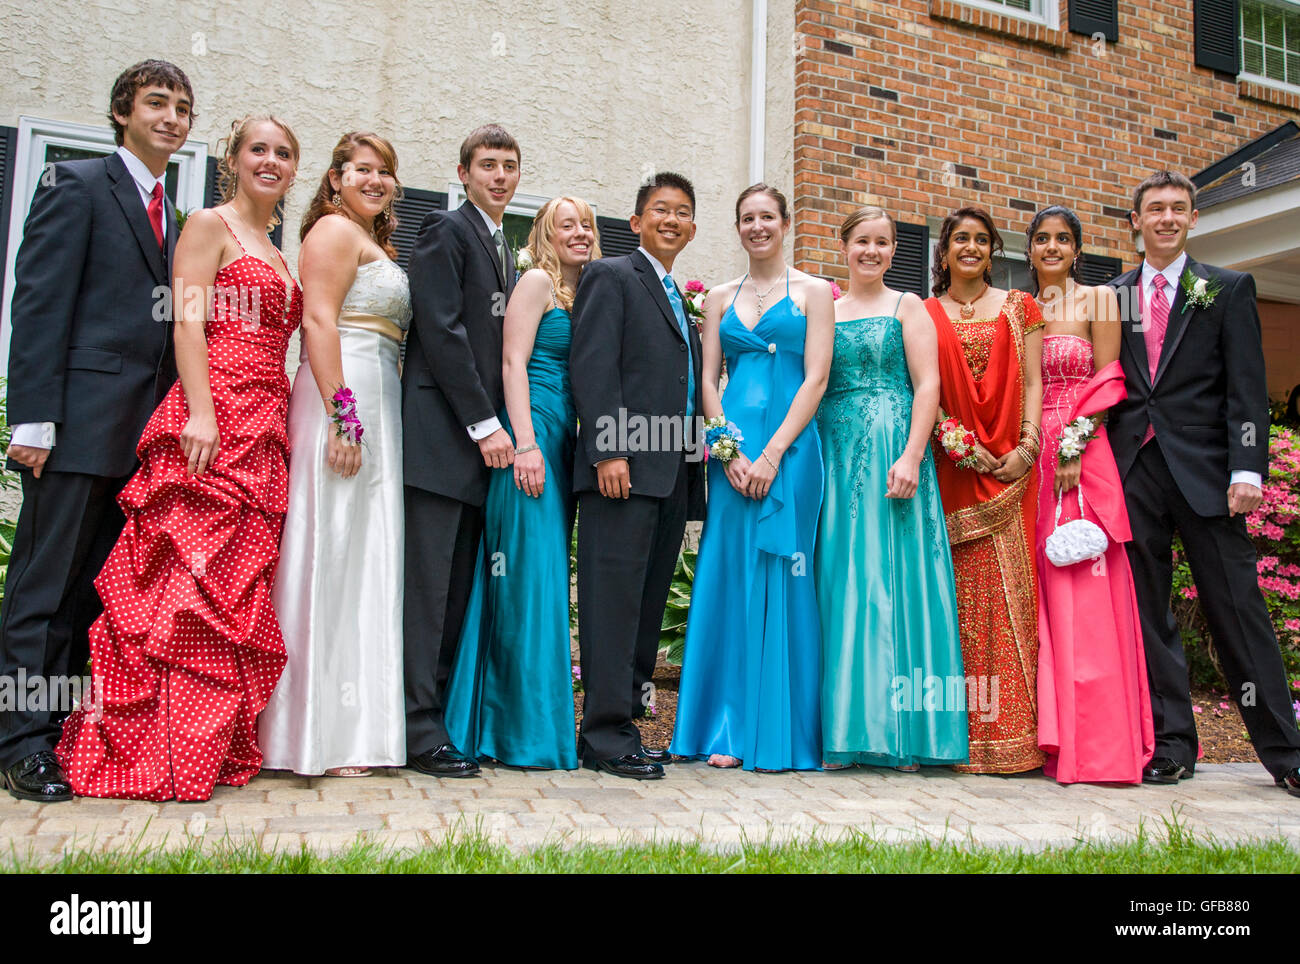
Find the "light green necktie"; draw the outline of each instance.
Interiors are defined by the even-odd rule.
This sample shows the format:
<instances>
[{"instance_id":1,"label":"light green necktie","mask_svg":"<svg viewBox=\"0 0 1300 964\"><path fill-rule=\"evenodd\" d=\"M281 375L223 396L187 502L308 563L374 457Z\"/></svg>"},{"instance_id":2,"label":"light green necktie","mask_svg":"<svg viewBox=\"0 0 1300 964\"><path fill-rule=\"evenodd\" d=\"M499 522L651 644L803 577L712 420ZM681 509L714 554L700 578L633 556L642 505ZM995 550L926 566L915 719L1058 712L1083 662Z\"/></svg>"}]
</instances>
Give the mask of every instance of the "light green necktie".
<instances>
[{"instance_id":1,"label":"light green necktie","mask_svg":"<svg viewBox=\"0 0 1300 964\"><path fill-rule=\"evenodd\" d=\"M493 236L499 258L501 270L501 277L504 285L506 281L506 245L502 228L498 227Z\"/></svg>"}]
</instances>

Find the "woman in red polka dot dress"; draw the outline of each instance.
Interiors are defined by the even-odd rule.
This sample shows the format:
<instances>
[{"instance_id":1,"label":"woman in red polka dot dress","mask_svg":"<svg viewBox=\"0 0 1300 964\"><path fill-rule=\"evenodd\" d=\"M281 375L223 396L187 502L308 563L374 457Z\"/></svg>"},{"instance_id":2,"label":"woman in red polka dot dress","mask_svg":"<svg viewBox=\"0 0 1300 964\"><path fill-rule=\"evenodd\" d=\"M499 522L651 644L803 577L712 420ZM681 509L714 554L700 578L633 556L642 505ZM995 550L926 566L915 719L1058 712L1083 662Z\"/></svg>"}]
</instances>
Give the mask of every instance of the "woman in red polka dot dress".
<instances>
[{"instance_id":1,"label":"woman in red polka dot dress","mask_svg":"<svg viewBox=\"0 0 1300 964\"><path fill-rule=\"evenodd\" d=\"M287 408L289 385L284 364L288 339L302 319L302 293L264 231L295 176L299 144L286 124L266 116L247 118L233 125L223 169L225 204L191 215L177 244L173 265L178 381L152 417L137 446L141 467L118 498L128 522L96 583L105 610L90 631L93 689L83 705L67 720L57 752L73 791L80 795L155 800L207 800L216 784L243 786L259 771L263 757L256 740L256 719L280 678L286 653L270 596L287 498Z\"/></svg>"}]
</instances>

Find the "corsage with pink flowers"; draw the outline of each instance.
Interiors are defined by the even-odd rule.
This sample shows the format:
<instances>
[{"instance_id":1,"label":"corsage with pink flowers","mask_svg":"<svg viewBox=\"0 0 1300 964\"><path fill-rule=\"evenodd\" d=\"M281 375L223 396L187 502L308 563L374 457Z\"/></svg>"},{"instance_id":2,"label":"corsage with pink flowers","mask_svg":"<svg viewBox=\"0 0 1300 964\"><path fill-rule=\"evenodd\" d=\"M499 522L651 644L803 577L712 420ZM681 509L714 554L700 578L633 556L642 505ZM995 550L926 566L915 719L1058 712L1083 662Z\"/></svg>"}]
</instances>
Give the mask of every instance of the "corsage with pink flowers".
<instances>
[{"instance_id":1,"label":"corsage with pink flowers","mask_svg":"<svg viewBox=\"0 0 1300 964\"><path fill-rule=\"evenodd\" d=\"M330 399L334 412L328 417L334 426L336 436L349 445L360 445L363 434L363 426L356 412L356 399L350 388L340 387Z\"/></svg>"},{"instance_id":2,"label":"corsage with pink flowers","mask_svg":"<svg viewBox=\"0 0 1300 964\"><path fill-rule=\"evenodd\" d=\"M958 468L975 468L978 464L975 448L977 441L976 436L962 425L956 418L948 415L940 409L937 422L933 434L939 441L945 452Z\"/></svg>"}]
</instances>

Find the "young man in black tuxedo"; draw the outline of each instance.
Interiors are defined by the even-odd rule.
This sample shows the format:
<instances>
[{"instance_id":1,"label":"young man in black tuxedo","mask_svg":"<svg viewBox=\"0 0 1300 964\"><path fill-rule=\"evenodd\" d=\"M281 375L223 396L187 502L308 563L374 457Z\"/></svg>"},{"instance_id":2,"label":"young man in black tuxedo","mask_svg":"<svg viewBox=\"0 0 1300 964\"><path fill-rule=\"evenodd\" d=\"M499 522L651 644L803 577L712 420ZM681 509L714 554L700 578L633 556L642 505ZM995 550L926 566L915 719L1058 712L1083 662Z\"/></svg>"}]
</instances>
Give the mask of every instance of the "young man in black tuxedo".
<instances>
[{"instance_id":1,"label":"young man in black tuxedo","mask_svg":"<svg viewBox=\"0 0 1300 964\"><path fill-rule=\"evenodd\" d=\"M59 163L43 172L33 199L15 269L7 409L14 428L8 454L10 467L22 471L23 496L0 620L0 672L8 676L81 678L89 653L87 631L102 609L93 583L125 523L115 499L137 466L135 445L147 421L176 378L166 286L178 233L174 207L162 188L170 155L185 143L193 118L193 93L185 73L170 63L151 59L128 68L114 83L109 114L119 148L107 157ZM0 762L8 790L16 797L41 801L69 800L71 794L53 752L68 706L50 707L17 709L0 714Z\"/></svg>"},{"instance_id":2,"label":"young man in black tuxedo","mask_svg":"<svg viewBox=\"0 0 1300 964\"><path fill-rule=\"evenodd\" d=\"M461 146L458 174L469 198L455 211L432 211L423 222L408 265L413 315L402 379L405 515L404 661L408 767L434 776L473 777L480 767L451 744L444 722L446 689L470 594L490 469L512 465L515 446L496 416L504 404L502 373L502 329L506 304L515 284L514 262L502 229L502 220L520 178L520 150L514 138L499 126L489 124L472 132Z\"/></svg>"},{"instance_id":3,"label":"young man in black tuxedo","mask_svg":"<svg viewBox=\"0 0 1300 964\"><path fill-rule=\"evenodd\" d=\"M1192 777L1197 755L1197 739L1185 655L1170 604L1173 566L1171 542L1175 529L1181 537L1223 670L1258 755L1279 786L1300 797L1300 740L1275 633L1257 582L1256 556L1244 519L1262 503L1262 480L1268 470L1269 412L1255 286L1250 275L1194 262L1183 250L1196 221L1196 188L1185 176L1163 170L1147 178L1135 191L1130 221L1144 241L1144 264L1110 282L1118 290L1124 323L1121 356L1129 396L1110 411L1109 434L1122 477L1133 536L1128 546L1143 633L1156 736L1155 756L1144 771L1144 782L1170 784Z\"/></svg>"},{"instance_id":4,"label":"young man in black tuxedo","mask_svg":"<svg viewBox=\"0 0 1300 964\"><path fill-rule=\"evenodd\" d=\"M585 699L578 751L585 767L641 780L661 777L669 753L644 748L634 721L644 708L634 681L651 676L657 649L663 612L687 520L703 517L703 471L696 445L695 414L701 411L701 350L698 332L685 313L683 295L670 273L676 258L695 233L693 188L687 178L667 172L657 174L639 189L630 225L642 243L633 254L596 261L584 268L574 303L570 374L580 428L573 476L579 503L577 548L579 633ZM636 419L644 426L636 450ZM653 426L676 426L664 434Z\"/></svg>"}]
</instances>

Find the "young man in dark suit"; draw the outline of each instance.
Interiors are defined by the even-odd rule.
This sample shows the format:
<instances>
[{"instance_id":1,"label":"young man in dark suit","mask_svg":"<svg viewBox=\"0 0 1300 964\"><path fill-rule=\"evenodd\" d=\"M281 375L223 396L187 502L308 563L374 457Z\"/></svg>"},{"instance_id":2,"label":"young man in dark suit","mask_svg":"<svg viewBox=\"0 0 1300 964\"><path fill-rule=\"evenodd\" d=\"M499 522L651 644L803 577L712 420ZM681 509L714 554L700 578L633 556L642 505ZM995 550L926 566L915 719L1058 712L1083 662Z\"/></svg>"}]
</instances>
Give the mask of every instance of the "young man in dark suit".
<instances>
[{"instance_id":1,"label":"young man in dark suit","mask_svg":"<svg viewBox=\"0 0 1300 964\"><path fill-rule=\"evenodd\" d=\"M88 630L102 609L93 583L125 523L115 499L137 466L135 445L147 421L177 376L171 345L170 265L178 234L174 207L162 188L170 155L185 143L193 118L193 93L185 73L168 62L153 60L134 65L117 77L111 96L110 118L119 148L107 157L58 163L43 173L33 199L15 269L7 408L13 433L8 453L11 467L22 471L23 496L0 620L0 671L9 676L81 678L88 655ZM11 795L41 801L67 800L71 795L53 751L67 707L46 707L5 712L0 727L0 766Z\"/></svg>"},{"instance_id":2,"label":"young man in dark suit","mask_svg":"<svg viewBox=\"0 0 1300 964\"><path fill-rule=\"evenodd\" d=\"M574 305L570 374L580 427L574 473L578 501L578 622L585 699L578 751L585 767L637 779L661 778L669 753L645 749L633 719L642 712L642 695L634 691L637 676L648 679L653 668L665 603L688 518L703 517L703 475L696 446L695 414L701 411L701 350L698 332L685 314L683 297L670 272L676 258L695 233L693 188L685 177L665 172L654 175L639 191L630 225L642 243L633 254L593 262L583 269Z\"/></svg>"},{"instance_id":3,"label":"young man in dark suit","mask_svg":"<svg viewBox=\"0 0 1300 964\"><path fill-rule=\"evenodd\" d=\"M512 465L515 446L496 416L504 404L502 373L502 328L506 304L515 282L514 259L504 238L502 219L519 181L521 157L517 141L500 126L487 125L472 132L461 146L458 174L469 198L455 212L432 211L422 224L409 264L413 316L403 374L403 428L406 537L404 628L408 767L434 776L473 777L480 767L451 744L444 722L446 687L458 645L471 587L490 469Z\"/></svg>"},{"instance_id":4,"label":"young man in dark suit","mask_svg":"<svg viewBox=\"0 0 1300 964\"><path fill-rule=\"evenodd\" d=\"M1162 170L1148 177L1135 191L1130 223L1144 240L1144 264L1110 282L1119 292L1123 325L1121 358L1129 396L1110 411L1110 438L1123 481L1133 538L1128 546L1143 633L1156 734L1156 753L1144 772L1144 783L1173 784L1192 776L1198 753L1185 654L1170 604L1173 566L1171 543L1175 529L1181 537L1223 670L1259 757L1279 786L1300 797L1300 741L1274 629L1257 583L1256 556L1244 519L1262 503L1262 479L1268 470L1269 412L1259 319L1252 276L1195 262L1183 250L1197 219L1195 186L1183 175Z\"/></svg>"}]
</instances>

